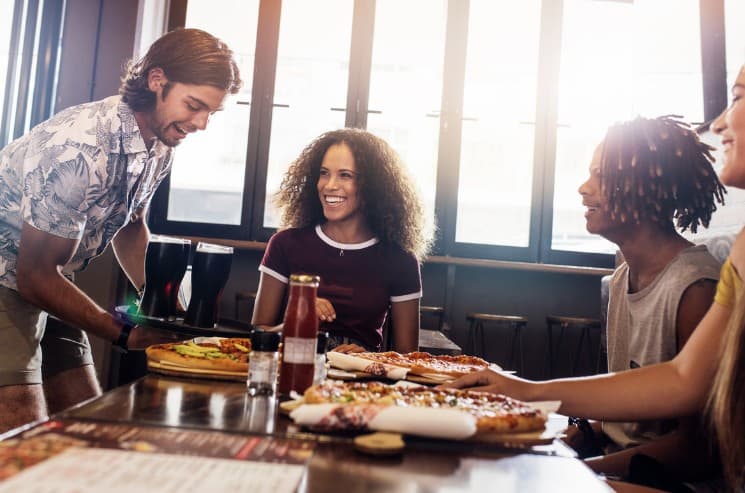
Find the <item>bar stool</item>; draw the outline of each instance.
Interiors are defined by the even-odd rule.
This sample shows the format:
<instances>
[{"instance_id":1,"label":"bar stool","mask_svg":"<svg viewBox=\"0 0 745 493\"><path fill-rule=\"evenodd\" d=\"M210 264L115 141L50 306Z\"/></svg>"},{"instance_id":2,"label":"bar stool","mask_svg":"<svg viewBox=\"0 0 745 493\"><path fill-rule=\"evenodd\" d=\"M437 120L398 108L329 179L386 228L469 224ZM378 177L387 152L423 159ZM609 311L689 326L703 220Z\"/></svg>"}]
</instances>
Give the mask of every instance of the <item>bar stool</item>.
<instances>
[{"instance_id":1,"label":"bar stool","mask_svg":"<svg viewBox=\"0 0 745 493\"><path fill-rule=\"evenodd\" d=\"M431 318L435 318L437 322L436 329L431 329L442 332L443 328L445 312L443 307L435 306L420 306L420 317L422 318L427 317ZM428 330L428 327L422 327L423 329Z\"/></svg>"},{"instance_id":2,"label":"bar stool","mask_svg":"<svg viewBox=\"0 0 745 493\"><path fill-rule=\"evenodd\" d=\"M555 358L560 352L565 331L570 330L580 330L579 341L574 352L571 376L576 375L585 342L587 339L587 349L586 353L590 364L590 368L597 369L597 361L601 355L594 356L597 360L593 361L593 351L591 337L591 331L600 333L601 323L598 319L576 317L560 316L547 316L546 319L548 339L548 378L554 378L555 374L554 372ZM553 330L557 325L560 331L555 349L553 342Z\"/></svg>"},{"instance_id":3,"label":"bar stool","mask_svg":"<svg viewBox=\"0 0 745 493\"><path fill-rule=\"evenodd\" d=\"M470 313L465 317L469 324L467 345L469 354L473 354L484 358L485 346L484 326L488 323L493 323L497 326L508 326L511 330L509 369L516 369L521 375L524 367L522 330L527 327L527 318L519 316L500 315L484 313ZM480 337L480 348L476 351L476 338ZM519 367L515 368L516 360L519 356Z\"/></svg>"},{"instance_id":4,"label":"bar stool","mask_svg":"<svg viewBox=\"0 0 745 493\"><path fill-rule=\"evenodd\" d=\"M235 302L234 306L235 314L235 320L239 320L240 304L244 301L248 301L249 313L249 321L251 320L251 316L253 308L257 294L256 292L243 291L239 291L235 293Z\"/></svg>"}]
</instances>

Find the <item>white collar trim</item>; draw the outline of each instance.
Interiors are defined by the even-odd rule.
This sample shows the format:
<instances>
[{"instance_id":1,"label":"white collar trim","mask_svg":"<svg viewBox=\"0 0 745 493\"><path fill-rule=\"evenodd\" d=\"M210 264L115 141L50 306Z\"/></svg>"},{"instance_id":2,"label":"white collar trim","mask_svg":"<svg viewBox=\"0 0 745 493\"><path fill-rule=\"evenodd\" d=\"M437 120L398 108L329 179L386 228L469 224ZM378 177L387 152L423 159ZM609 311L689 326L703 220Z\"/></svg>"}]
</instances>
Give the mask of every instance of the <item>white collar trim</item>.
<instances>
[{"instance_id":1,"label":"white collar trim","mask_svg":"<svg viewBox=\"0 0 745 493\"><path fill-rule=\"evenodd\" d=\"M343 243L335 241L326 235L322 230L321 225L317 225L315 228L316 233L323 242L335 248L342 250L360 250L374 245L379 243L379 239L375 237L369 240L359 243Z\"/></svg>"}]
</instances>

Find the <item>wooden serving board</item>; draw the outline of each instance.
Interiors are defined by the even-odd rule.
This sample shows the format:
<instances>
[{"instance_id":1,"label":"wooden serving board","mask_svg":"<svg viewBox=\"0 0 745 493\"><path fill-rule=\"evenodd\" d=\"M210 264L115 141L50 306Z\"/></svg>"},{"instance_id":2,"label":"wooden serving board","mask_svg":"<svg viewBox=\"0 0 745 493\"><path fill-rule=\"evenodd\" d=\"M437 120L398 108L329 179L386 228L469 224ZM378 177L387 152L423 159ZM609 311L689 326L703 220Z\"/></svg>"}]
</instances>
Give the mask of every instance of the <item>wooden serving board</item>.
<instances>
[{"instance_id":1,"label":"wooden serving board","mask_svg":"<svg viewBox=\"0 0 745 493\"><path fill-rule=\"evenodd\" d=\"M387 380L383 377L380 377L366 372L354 370L343 370L331 367L326 376L331 379L349 381L356 381L376 379ZM438 385L446 382L448 380L434 379L424 376L408 374L406 378L407 381L409 381L426 385Z\"/></svg>"},{"instance_id":2,"label":"wooden serving board","mask_svg":"<svg viewBox=\"0 0 745 493\"><path fill-rule=\"evenodd\" d=\"M247 373L215 370L211 370L194 368L182 367L164 364L161 362L148 359L147 364L149 371L172 376L180 376L197 378L201 378L245 382L247 378Z\"/></svg>"}]
</instances>

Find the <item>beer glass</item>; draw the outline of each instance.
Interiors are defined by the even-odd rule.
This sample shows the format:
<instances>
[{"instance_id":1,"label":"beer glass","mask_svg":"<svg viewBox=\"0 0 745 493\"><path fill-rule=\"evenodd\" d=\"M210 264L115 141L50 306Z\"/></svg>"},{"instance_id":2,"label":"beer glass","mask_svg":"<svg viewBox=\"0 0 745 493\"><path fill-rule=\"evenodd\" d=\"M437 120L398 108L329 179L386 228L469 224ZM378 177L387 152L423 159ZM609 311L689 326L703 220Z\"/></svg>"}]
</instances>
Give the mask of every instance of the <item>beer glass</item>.
<instances>
[{"instance_id":1,"label":"beer glass","mask_svg":"<svg viewBox=\"0 0 745 493\"><path fill-rule=\"evenodd\" d=\"M191 245L190 240L157 235L152 235L148 244L145 259L145 274L146 280L144 293L139 308L139 313L150 317L167 318L177 313L177 298L180 285L187 267Z\"/></svg>"},{"instance_id":2,"label":"beer glass","mask_svg":"<svg viewBox=\"0 0 745 493\"><path fill-rule=\"evenodd\" d=\"M191 289L191 298L184 322L195 327L214 327L218 319L220 297L229 276L232 260L233 248L201 242L197 245L192 264Z\"/></svg>"}]
</instances>

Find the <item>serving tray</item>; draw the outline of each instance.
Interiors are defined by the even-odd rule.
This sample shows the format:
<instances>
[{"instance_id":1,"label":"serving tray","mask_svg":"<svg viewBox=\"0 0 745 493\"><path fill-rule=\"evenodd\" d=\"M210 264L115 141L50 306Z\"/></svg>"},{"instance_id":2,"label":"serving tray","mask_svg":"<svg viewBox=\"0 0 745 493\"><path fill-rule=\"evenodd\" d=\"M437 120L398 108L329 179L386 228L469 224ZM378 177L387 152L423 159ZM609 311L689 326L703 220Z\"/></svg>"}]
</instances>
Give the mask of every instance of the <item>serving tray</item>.
<instances>
[{"instance_id":1,"label":"serving tray","mask_svg":"<svg viewBox=\"0 0 745 493\"><path fill-rule=\"evenodd\" d=\"M171 319L167 319L156 317L147 316L137 312L137 306L133 305L120 305L115 308L115 314L125 321L130 323L158 329L167 330L181 334L192 336L208 336L245 337L251 332L251 325L236 321L229 321L221 320L213 328L197 327L185 323L182 317L178 317Z\"/></svg>"}]
</instances>

